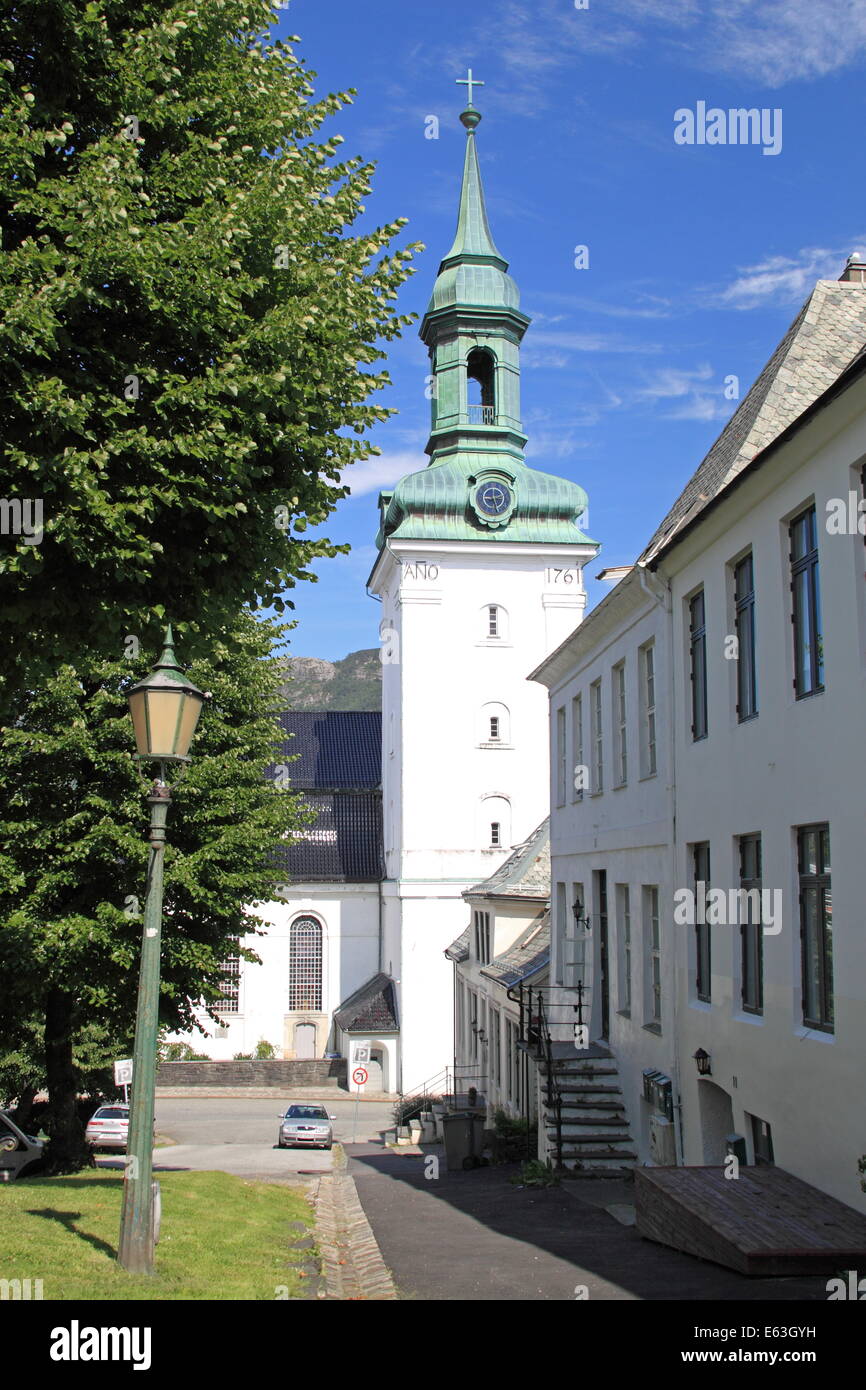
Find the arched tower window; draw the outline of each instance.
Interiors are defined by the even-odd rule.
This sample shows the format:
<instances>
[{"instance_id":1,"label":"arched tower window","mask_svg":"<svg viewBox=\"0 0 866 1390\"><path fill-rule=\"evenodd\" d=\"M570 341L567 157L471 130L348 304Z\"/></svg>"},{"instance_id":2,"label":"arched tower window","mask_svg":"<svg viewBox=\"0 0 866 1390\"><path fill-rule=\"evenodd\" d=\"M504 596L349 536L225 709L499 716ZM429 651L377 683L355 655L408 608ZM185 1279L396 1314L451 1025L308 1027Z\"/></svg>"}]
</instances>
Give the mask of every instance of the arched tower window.
<instances>
[{"instance_id":1,"label":"arched tower window","mask_svg":"<svg viewBox=\"0 0 866 1390\"><path fill-rule=\"evenodd\" d=\"M497 702L488 702L481 706L478 733L478 742L483 745L496 744L503 744L508 745L510 741L510 721L509 710L504 704Z\"/></svg>"},{"instance_id":2,"label":"arched tower window","mask_svg":"<svg viewBox=\"0 0 866 1390\"><path fill-rule=\"evenodd\" d=\"M288 1010L307 1010L313 1012L322 1012L322 926L318 920L308 915L294 919L290 927L289 996Z\"/></svg>"},{"instance_id":3,"label":"arched tower window","mask_svg":"<svg viewBox=\"0 0 866 1390\"><path fill-rule=\"evenodd\" d=\"M467 359L467 399L470 424L494 424L496 419L495 376L496 366L494 356L489 350L482 348L473 348L469 353Z\"/></svg>"},{"instance_id":4,"label":"arched tower window","mask_svg":"<svg viewBox=\"0 0 866 1390\"><path fill-rule=\"evenodd\" d=\"M508 613L500 604L490 603L483 606L480 613L480 641L493 643L508 640Z\"/></svg>"},{"instance_id":5,"label":"arched tower window","mask_svg":"<svg viewBox=\"0 0 866 1390\"><path fill-rule=\"evenodd\" d=\"M480 847L486 849L511 848L511 804L509 798L501 794L493 793L482 798L479 805L479 821L478 830Z\"/></svg>"}]
</instances>

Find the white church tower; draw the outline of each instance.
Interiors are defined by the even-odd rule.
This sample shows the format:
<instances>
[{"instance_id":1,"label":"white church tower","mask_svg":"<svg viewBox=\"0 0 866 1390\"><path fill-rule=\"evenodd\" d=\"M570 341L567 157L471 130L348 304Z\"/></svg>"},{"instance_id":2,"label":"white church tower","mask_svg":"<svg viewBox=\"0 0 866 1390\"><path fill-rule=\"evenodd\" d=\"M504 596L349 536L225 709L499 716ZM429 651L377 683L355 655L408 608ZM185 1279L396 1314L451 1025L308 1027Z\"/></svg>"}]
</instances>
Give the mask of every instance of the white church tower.
<instances>
[{"instance_id":1,"label":"white church tower","mask_svg":"<svg viewBox=\"0 0 866 1390\"><path fill-rule=\"evenodd\" d=\"M428 464L379 496L381 522L369 588L382 602L383 678L382 775L386 880L383 885L383 968L397 983L402 1062L399 1088L411 1093L452 1063L453 969L442 953L469 920L463 890L489 875L550 811L547 692L526 677L580 622L586 600L581 570L599 549L578 527L588 499L577 484L531 469L524 460L520 404L519 346L530 320L520 311L518 289L493 241L487 219L474 135L482 116L473 105L471 70L468 105L461 115L467 139L457 232L440 270L419 332L431 355L432 417Z\"/></svg>"}]
</instances>

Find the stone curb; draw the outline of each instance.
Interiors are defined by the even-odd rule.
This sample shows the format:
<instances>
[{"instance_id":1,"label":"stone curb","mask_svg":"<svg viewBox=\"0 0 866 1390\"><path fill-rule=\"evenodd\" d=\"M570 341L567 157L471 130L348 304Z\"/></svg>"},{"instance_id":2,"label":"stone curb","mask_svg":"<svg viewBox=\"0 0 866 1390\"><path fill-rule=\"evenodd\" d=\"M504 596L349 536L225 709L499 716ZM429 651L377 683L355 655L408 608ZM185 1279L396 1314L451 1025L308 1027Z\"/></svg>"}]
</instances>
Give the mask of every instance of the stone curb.
<instances>
[{"instance_id":1,"label":"stone curb","mask_svg":"<svg viewBox=\"0 0 866 1390\"><path fill-rule=\"evenodd\" d=\"M316 1229L325 1283L325 1297L334 1300L397 1300L398 1294L361 1205L353 1179L346 1173L346 1160L341 1150L335 1149L333 1174L319 1180L314 1198L316 1214Z\"/></svg>"}]
</instances>

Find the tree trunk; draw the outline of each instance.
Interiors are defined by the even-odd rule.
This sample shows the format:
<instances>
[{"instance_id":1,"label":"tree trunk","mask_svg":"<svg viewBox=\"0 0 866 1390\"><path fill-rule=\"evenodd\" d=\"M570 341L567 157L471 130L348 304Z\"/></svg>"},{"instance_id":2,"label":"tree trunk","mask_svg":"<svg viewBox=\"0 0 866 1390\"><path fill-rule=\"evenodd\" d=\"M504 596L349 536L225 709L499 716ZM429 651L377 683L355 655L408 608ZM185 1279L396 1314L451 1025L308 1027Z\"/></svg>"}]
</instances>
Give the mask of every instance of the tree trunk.
<instances>
[{"instance_id":1,"label":"tree trunk","mask_svg":"<svg viewBox=\"0 0 866 1390\"><path fill-rule=\"evenodd\" d=\"M93 1164L93 1157L85 1141L84 1128L78 1113L76 1074L73 1064L73 1027L74 1001L72 996L60 990L51 989L46 1002L45 1048L47 1083L49 1098L44 1127L50 1139L46 1157L46 1171L50 1173L69 1173Z\"/></svg>"},{"instance_id":2,"label":"tree trunk","mask_svg":"<svg viewBox=\"0 0 866 1390\"><path fill-rule=\"evenodd\" d=\"M32 1112L35 1099L39 1089L36 1084L22 1086L21 1093L12 1115L13 1120L20 1128L29 1133L32 1122Z\"/></svg>"}]
</instances>

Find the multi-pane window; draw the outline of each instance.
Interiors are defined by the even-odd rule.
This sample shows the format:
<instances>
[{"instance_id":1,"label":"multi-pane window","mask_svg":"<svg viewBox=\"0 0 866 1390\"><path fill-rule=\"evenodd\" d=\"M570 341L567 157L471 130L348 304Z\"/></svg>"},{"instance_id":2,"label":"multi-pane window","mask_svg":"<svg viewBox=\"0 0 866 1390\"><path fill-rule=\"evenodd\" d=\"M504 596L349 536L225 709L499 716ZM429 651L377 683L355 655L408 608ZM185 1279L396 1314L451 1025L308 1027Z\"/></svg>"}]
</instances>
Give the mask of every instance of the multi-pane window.
<instances>
[{"instance_id":1,"label":"multi-pane window","mask_svg":"<svg viewBox=\"0 0 866 1390\"><path fill-rule=\"evenodd\" d=\"M631 929L630 892L628 884L616 884L617 912L617 934L619 951L618 970L618 990L619 1008L622 1013L629 1014L631 1009Z\"/></svg>"},{"instance_id":2,"label":"multi-pane window","mask_svg":"<svg viewBox=\"0 0 866 1390\"><path fill-rule=\"evenodd\" d=\"M469 1026L470 1032L468 1040L469 1044L469 1053L471 1060L477 1061L479 1052L479 1044L478 1033L479 1029L478 1018L478 997L476 992L468 990Z\"/></svg>"},{"instance_id":3,"label":"multi-pane window","mask_svg":"<svg viewBox=\"0 0 866 1390\"><path fill-rule=\"evenodd\" d=\"M755 1166L772 1165L774 1161L771 1127L769 1123L756 1116L750 1116Z\"/></svg>"},{"instance_id":4,"label":"multi-pane window","mask_svg":"<svg viewBox=\"0 0 866 1390\"><path fill-rule=\"evenodd\" d=\"M741 998L743 1010L761 1014L763 1007L763 928L761 914L762 861L762 846L760 834L739 837L741 906L740 921L741 945Z\"/></svg>"},{"instance_id":5,"label":"multi-pane window","mask_svg":"<svg viewBox=\"0 0 866 1390\"><path fill-rule=\"evenodd\" d=\"M507 1053L506 1057L507 1071L507 1092L509 1100L519 1107L521 1103L521 1079L520 1068L521 1054L518 1045L518 1025L508 1018L506 1024L506 1031Z\"/></svg>"},{"instance_id":6,"label":"multi-pane window","mask_svg":"<svg viewBox=\"0 0 866 1390\"><path fill-rule=\"evenodd\" d=\"M627 782L627 736L625 664L621 663L613 668L612 677L614 752L614 769L615 785L620 786Z\"/></svg>"},{"instance_id":7,"label":"multi-pane window","mask_svg":"<svg viewBox=\"0 0 866 1390\"><path fill-rule=\"evenodd\" d=\"M223 978L220 984L222 999L217 1005L218 1011L222 1013L239 1013L240 963L240 955L231 952L221 964Z\"/></svg>"},{"instance_id":8,"label":"multi-pane window","mask_svg":"<svg viewBox=\"0 0 866 1390\"><path fill-rule=\"evenodd\" d=\"M816 512L814 504L794 519L789 528L792 602L792 620L794 640L794 690L798 699L820 692L824 686L823 635L822 630Z\"/></svg>"},{"instance_id":9,"label":"multi-pane window","mask_svg":"<svg viewBox=\"0 0 866 1390\"><path fill-rule=\"evenodd\" d=\"M572 798L575 802L583 800L584 781L583 764L583 729L582 696L577 694L572 700L572 740L573 762Z\"/></svg>"},{"instance_id":10,"label":"multi-pane window","mask_svg":"<svg viewBox=\"0 0 866 1390\"><path fill-rule=\"evenodd\" d=\"M739 722L743 722L757 715L756 640L754 574L753 558L750 552L734 566L735 631L737 639L737 714Z\"/></svg>"},{"instance_id":11,"label":"multi-pane window","mask_svg":"<svg viewBox=\"0 0 866 1390\"><path fill-rule=\"evenodd\" d=\"M798 859L803 989L803 1021L807 1026L834 1031L832 932L832 910L829 826L822 824L802 827L798 831Z\"/></svg>"},{"instance_id":12,"label":"multi-pane window","mask_svg":"<svg viewBox=\"0 0 866 1390\"><path fill-rule=\"evenodd\" d=\"M490 913L475 910L474 915L475 955L478 962L484 964L489 963L491 956L491 930Z\"/></svg>"},{"instance_id":13,"label":"multi-pane window","mask_svg":"<svg viewBox=\"0 0 866 1390\"><path fill-rule=\"evenodd\" d=\"M500 718L497 716L490 716L489 721L489 736L491 741L498 741L500 738Z\"/></svg>"},{"instance_id":14,"label":"multi-pane window","mask_svg":"<svg viewBox=\"0 0 866 1390\"><path fill-rule=\"evenodd\" d=\"M592 767L592 791L595 793L603 791L603 748L601 680L593 683L590 688L590 728Z\"/></svg>"},{"instance_id":15,"label":"multi-pane window","mask_svg":"<svg viewBox=\"0 0 866 1390\"><path fill-rule=\"evenodd\" d=\"M495 821L490 823L490 843L491 847L500 847L501 843L501 822Z\"/></svg>"},{"instance_id":16,"label":"multi-pane window","mask_svg":"<svg viewBox=\"0 0 866 1390\"><path fill-rule=\"evenodd\" d=\"M689 633L691 700L692 719L691 724L692 737L695 742L707 736L708 728L707 695L707 665L705 603L704 593L702 589L689 600Z\"/></svg>"},{"instance_id":17,"label":"multi-pane window","mask_svg":"<svg viewBox=\"0 0 866 1390\"><path fill-rule=\"evenodd\" d=\"M290 933L289 990L289 1009L318 1012L322 1010L322 927L319 921L311 917L299 917L291 924Z\"/></svg>"},{"instance_id":18,"label":"multi-pane window","mask_svg":"<svg viewBox=\"0 0 866 1390\"><path fill-rule=\"evenodd\" d=\"M464 981L458 977L456 996L456 1033L457 1043L456 1048L458 1055L462 1057L466 1046L466 995Z\"/></svg>"},{"instance_id":19,"label":"multi-pane window","mask_svg":"<svg viewBox=\"0 0 866 1390\"><path fill-rule=\"evenodd\" d=\"M567 981L566 974L566 961L568 941L568 928L566 894L566 886L564 882L557 882L555 892L554 910L555 916L553 927L556 935L557 951L557 969L558 983L565 985Z\"/></svg>"},{"instance_id":20,"label":"multi-pane window","mask_svg":"<svg viewBox=\"0 0 866 1390\"><path fill-rule=\"evenodd\" d=\"M646 1024L657 1027L661 1024L661 978L660 955L659 891L657 885L648 885L643 888L643 936L646 961Z\"/></svg>"},{"instance_id":21,"label":"multi-pane window","mask_svg":"<svg viewBox=\"0 0 866 1390\"><path fill-rule=\"evenodd\" d=\"M655 645L651 643L640 650L640 694L642 775L648 777L656 774L657 768L656 741L655 663Z\"/></svg>"},{"instance_id":22,"label":"multi-pane window","mask_svg":"<svg viewBox=\"0 0 866 1390\"><path fill-rule=\"evenodd\" d=\"M710 845L705 842L693 845L693 871L696 909L695 918L695 928L696 950L695 991L698 999L708 1003L711 998L711 928L706 919L705 905L706 901L706 893L710 883Z\"/></svg>"},{"instance_id":23,"label":"multi-pane window","mask_svg":"<svg viewBox=\"0 0 866 1390\"><path fill-rule=\"evenodd\" d=\"M488 607L488 637L499 637L499 611L497 606L493 605Z\"/></svg>"},{"instance_id":24,"label":"multi-pane window","mask_svg":"<svg viewBox=\"0 0 866 1390\"><path fill-rule=\"evenodd\" d=\"M491 1007L489 1012L490 1044L490 1064L491 1080L497 1088L501 1085L502 1078L501 1071L501 1049L500 1016L499 1011Z\"/></svg>"},{"instance_id":25,"label":"multi-pane window","mask_svg":"<svg viewBox=\"0 0 866 1390\"><path fill-rule=\"evenodd\" d=\"M568 766L566 739L566 711L564 706L557 709L556 714L556 744L555 755L556 759L557 793L557 805L561 806L565 804Z\"/></svg>"}]
</instances>

